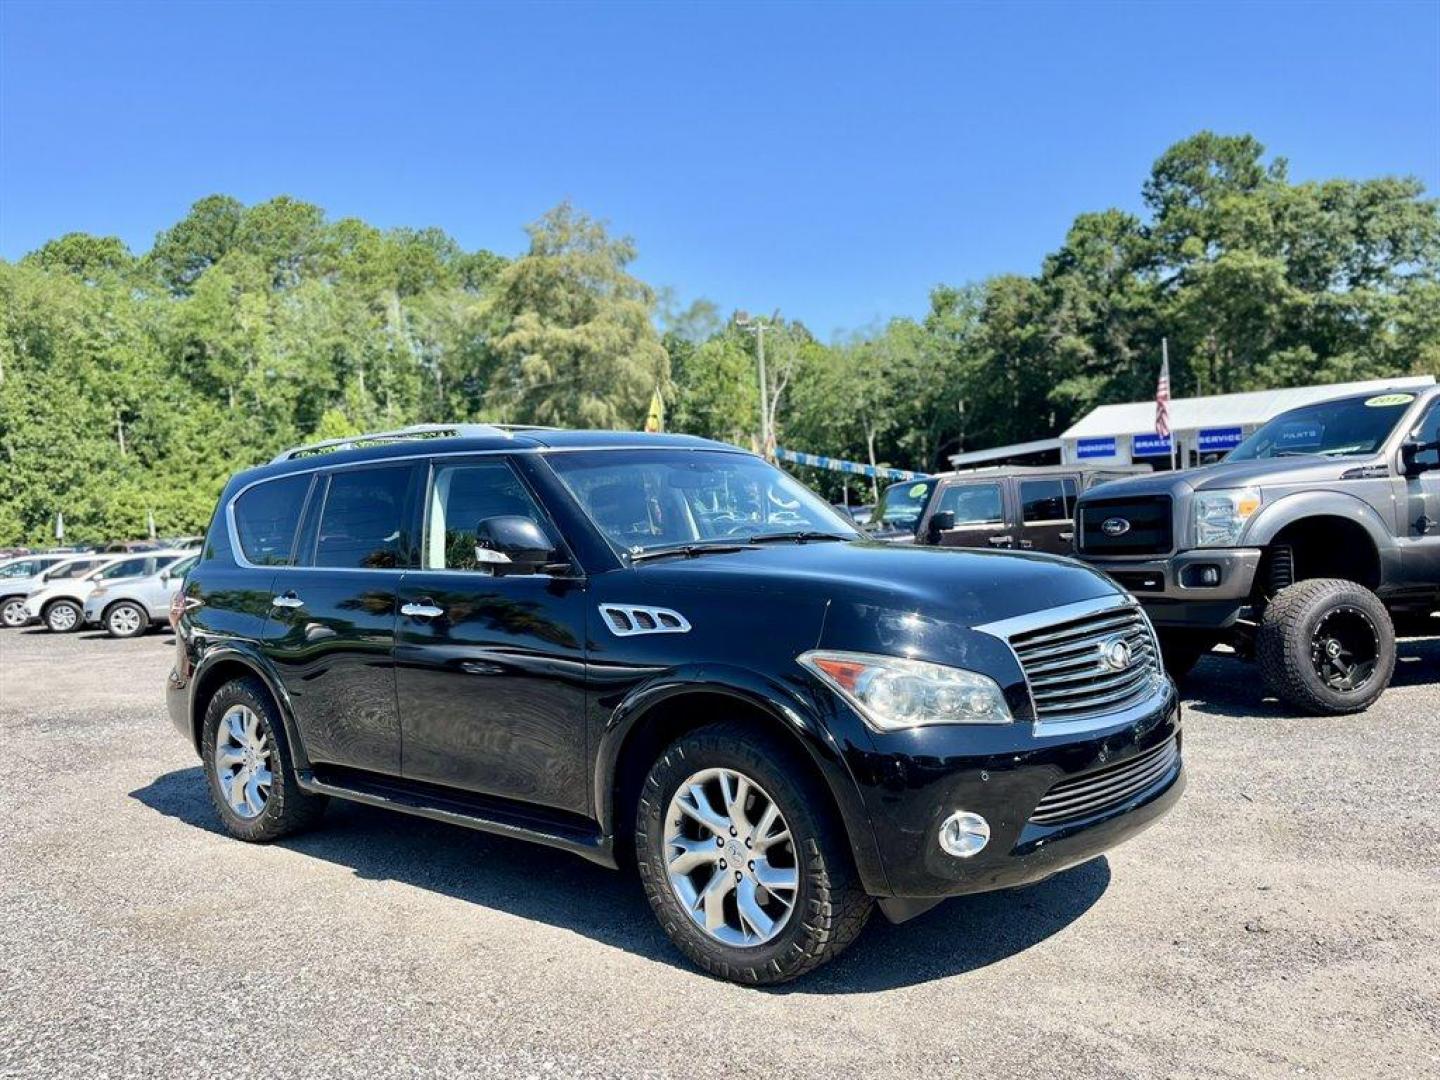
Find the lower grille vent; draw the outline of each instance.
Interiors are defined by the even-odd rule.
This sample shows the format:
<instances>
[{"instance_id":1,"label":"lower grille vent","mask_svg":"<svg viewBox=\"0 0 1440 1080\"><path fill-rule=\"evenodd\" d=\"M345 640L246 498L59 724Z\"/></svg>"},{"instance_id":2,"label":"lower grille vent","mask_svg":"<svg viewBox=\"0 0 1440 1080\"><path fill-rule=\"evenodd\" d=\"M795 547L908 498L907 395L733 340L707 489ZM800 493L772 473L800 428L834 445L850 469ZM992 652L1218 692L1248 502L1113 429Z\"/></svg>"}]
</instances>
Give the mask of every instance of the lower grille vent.
<instances>
[{"instance_id":1,"label":"lower grille vent","mask_svg":"<svg viewBox=\"0 0 1440 1080\"><path fill-rule=\"evenodd\" d=\"M1180 751L1177 739L1173 737L1160 745L1119 763L1082 776L1060 782L1050 789L1034 810L1030 819L1034 824L1053 825L1090 817L1120 805L1162 780L1179 766Z\"/></svg>"}]
</instances>

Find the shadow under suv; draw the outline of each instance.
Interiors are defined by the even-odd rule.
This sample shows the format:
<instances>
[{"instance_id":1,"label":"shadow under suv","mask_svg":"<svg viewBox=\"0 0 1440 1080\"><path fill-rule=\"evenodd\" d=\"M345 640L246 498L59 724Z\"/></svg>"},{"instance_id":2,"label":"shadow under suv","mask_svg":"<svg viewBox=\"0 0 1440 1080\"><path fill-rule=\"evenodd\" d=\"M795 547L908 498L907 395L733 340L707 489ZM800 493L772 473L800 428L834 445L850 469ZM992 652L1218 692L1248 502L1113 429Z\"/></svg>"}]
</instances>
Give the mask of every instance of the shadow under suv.
<instances>
[{"instance_id":1,"label":"shadow under suv","mask_svg":"<svg viewBox=\"0 0 1440 1080\"><path fill-rule=\"evenodd\" d=\"M566 849L608 866L635 863L658 920L682 952L713 974L754 984L790 980L842 951L876 905L898 922L950 896L1032 882L1089 859L1152 823L1181 795L1180 710L1144 612L1103 575L1066 560L1036 555L907 549L867 541L815 494L756 456L694 437L460 426L414 428L299 448L229 481L199 559L176 599L177 661L167 689L172 721L202 757L208 786L226 830L243 840L270 841L316 821L329 796L378 805Z\"/></svg>"}]
</instances>

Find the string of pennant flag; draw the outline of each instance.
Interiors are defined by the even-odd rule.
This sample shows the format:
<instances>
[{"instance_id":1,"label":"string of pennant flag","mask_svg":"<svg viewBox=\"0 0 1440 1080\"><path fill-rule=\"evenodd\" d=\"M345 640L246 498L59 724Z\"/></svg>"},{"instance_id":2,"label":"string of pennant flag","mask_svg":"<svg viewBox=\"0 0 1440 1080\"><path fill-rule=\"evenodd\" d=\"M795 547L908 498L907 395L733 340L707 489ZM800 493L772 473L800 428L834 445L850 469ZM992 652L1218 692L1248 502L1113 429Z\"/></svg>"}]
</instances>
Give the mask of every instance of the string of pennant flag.
<instances>
[{"instance_id":1,"label":"string of pennant flag","mask_svg":"<svg viewBox=\"0 0 1440 1080\"><path fill-rule=\"evenodd\" d=\"M776 447L774 453L776 458L806 466L867 477L895 480L907 480L926 479L929 474L878 466Z\"/></svg>"}]
</instances>

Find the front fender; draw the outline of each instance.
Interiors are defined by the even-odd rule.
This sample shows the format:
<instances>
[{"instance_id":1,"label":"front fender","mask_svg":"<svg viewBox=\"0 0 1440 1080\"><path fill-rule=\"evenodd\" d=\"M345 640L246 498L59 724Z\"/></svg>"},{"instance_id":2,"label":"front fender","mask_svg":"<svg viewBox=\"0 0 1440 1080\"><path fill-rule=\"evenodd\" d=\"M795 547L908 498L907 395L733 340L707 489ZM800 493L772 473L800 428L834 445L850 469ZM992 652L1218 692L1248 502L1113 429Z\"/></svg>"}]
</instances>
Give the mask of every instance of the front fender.
<instances>
[{"instance_id":1,"label":"front fender","mask_svg":"<svg viewBox=\"0 0 1440 1080\"><path fill-rule=\"evenodd\" d=\"M821 719L814 702L801 688L751 670L723 665L697 664L667 670L631 688L611 714L597 741L594 778L595 812L604 834L614 835L617 791L615 782L628 738L663 704L685 695L717 695L735 699L766 715L798 741L818 771L840 811L858 871L867 890L876 895L888 894L873 828L847 758L852 749L868 754L870 747L854 748L842 744Z\"/></svg>"},{"instance_id":2,"label":"front fender","mask_svg":"<svg viewBox=\"0 0 1440 1080\"><path fill-rule=\"evenodd\" d=\"M1263 506L1240 539L1239 546L1261 547L1270 544L1282 529L1301 519L1322 516L1340 517L1355 522L1364 528L1380 553L1396 546L1389 526L1369 503L1343 492L1315 490L1295 493Z\"/></svg>"},{"instance_id":3,"label":"front fender","mask_svg":"<svg viewBox=\"0 0 1440 1080\"><path fill-rule=\"evenodd\" d=\"M210 645L195 661L189 681L189 712L193 739L198 753L200 738L200 728L203 718L199 710L199 694L212 688L207 675L215 671L223 664L238 664L246 668L263 682L278 705L294 767L298 771L308 771L310 763L296 723L293 703L272 664L253 643L238 639L227 639Z\"/></svg>"}]
</instances>

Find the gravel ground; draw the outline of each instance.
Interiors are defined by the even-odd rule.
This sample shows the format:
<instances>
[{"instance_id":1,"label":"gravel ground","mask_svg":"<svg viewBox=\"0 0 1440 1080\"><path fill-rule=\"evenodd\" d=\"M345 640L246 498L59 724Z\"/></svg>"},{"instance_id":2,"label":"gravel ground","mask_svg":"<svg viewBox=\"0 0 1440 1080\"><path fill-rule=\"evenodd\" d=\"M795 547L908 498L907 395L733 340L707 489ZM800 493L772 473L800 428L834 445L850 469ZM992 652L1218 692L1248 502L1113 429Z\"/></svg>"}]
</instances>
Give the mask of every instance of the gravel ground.
<instances>
[{"instance_id":1,"label":"gravel ground","mask_svg":"<svg viewBox=\"0 0 1440 1080\"><path fill-rule=\"evenodd\" d=\"M220 835L194 757L170 727L159 698L172 653L166 636L116 642L91 633L60 637L29 629L0 637L0 1076L85 1076L692 1075L1178 1076L1440 1076L1440 641L1406 641L1395 686L1368 715L1328 720L1292 718L1259 697L1253 670L1220 656L1205 660L1187 690L1188 793L1166 821L1109 855L1029 889L955 900L900 928L876 919L844 959L777 993L744 989L697 974L669 947L633 881L558 852L364 808L335 804L321 830L272 847L248 846Z\"/></svg>"}]
</instances>

